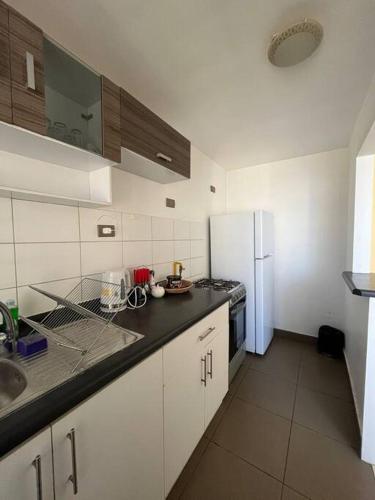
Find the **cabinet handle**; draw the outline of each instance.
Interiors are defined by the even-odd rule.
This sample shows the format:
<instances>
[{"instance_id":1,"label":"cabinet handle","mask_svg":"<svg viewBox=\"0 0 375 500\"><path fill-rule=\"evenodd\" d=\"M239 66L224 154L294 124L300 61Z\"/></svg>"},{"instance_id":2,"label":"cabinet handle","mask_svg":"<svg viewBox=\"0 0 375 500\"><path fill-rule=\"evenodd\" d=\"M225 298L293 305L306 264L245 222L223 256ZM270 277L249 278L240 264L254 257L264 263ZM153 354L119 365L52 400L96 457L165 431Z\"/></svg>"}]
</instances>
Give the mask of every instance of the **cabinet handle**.
<instances>
[{"instance_id":1,"label":"cabinet handle","mask_svg":"<svg viewBox=\"0 0 375 500\"><path fill-rule=\"evenodd\" d=\"M203 377L201 377L201 381L204 385L205 387L207 384L207 360L206 356L205 356L201 358L201 361L203 365Z\"/></svg>"},{"instance_id":2,"label":"cabinet handle","mask_svg":"<svg viewBox=\"0 0 375 500\"><path fill-rule=\"evenodd\" d=\"M170 163L172 162L172 158L162 153L158 152L156 155L157 158L167 162Z\"/></svg>"},{"instance_id":3,"label":"cabinet handle","mask_svg":"<svg viewBox=\"0 0 375 500\"><path fill-rule=\"evenodd\" d=\"M208 350L207 356L209 357L210 361L209 365L208 374L212 380L213 376L213 353L212 348L209 352Z\"/></svg>"},{"instance_id":4,"label":"cabinet handle","mask_svg":"<svg viewBox=\"0 0 375 500\"><path fill-rule=\"evenodd\" d=\"M217 328L215 327L211 327L207 329L203 334L199 336L199 340L202 341L211 333Z\"/></svg>"},{"instance_id":5,"label":"cabinet handle","mask_svg":"<svg viewBox=\"0 0 375 500\"><path fill-rule=\"evenodd\" d=\"M67 435L67 437L70 441L71 443L71 447L72 469L72 474L68 477L69 481L71 481L73 485L73 492L75 496L78 492L78 482L77 471L76 450L75 434L75 430L73 427Z\"/></svg>"},{"instance_id":6,"label":"cabinet handle","mask_svg":"<svg viewBox=\"0 0 375 500\"><path fill-rule=\"evenodd\" d=\"M32 464L35 468L36 472L36 482L37 500L42 500L43 497L42 492L42 481L41 460L41 456L37 455L33 461Z\"/></svg>"},{"instance_id":7,"label":"cabinet handle","mask_svg":"<svg viewBox=\"0 0 375 500\"><path fill-rule=\"evenodd\" d=\"M35 77L34 57L32 53L26 51L26 66L27 84L27 88L29 89L36 90Z\"/></svg>"}]
</instances>

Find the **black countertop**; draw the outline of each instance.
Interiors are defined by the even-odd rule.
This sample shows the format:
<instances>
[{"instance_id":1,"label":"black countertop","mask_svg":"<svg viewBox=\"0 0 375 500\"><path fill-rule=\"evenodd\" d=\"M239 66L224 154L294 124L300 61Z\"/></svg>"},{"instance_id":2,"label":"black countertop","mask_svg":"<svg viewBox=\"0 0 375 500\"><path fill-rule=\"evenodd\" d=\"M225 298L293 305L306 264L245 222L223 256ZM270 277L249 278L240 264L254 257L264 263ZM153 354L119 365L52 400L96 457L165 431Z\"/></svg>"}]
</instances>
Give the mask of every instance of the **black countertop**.
<instances>
[{"instance_id":1,"label":"black countertop","mask_svg":"<svg viewBox=\"0 0 375 500\"><path fill-rule=\"evenodd\" d=\"M370 297L375 297L375 273L353 273L348 271L344 271L342 275L347 285L353 294L355 295L369 298Z\"/></svg>"},{"instance_id":2,"label":"black countertop","mask_svg":"<svg viewBox=\"0 0 375 500\"><path fill-rule=\"evenodd\" d=\"M114 323L146 336L135 343L103 360L80 374L41 396L27 403L0 419L0 457L42 429L117 377L125 372L229 300L229 293L207 289L193 289L186 294L165 296L161 299L149 299L145 307L137 310L120 312L116 317Z\"/></svg>"}]
</instances>

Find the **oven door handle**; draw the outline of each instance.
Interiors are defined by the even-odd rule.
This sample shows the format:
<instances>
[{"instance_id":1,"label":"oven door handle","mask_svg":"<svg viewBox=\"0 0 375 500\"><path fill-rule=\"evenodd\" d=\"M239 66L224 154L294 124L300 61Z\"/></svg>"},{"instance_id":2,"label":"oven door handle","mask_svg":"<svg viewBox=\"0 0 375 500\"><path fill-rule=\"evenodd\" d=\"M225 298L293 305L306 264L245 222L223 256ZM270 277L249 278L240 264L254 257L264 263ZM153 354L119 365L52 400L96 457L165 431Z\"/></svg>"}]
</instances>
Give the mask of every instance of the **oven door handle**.
<instances>
[{"instance_id":1,"label":"oven door handle","mask_svg":"<svg viewBox=\"0 0 375 500\"><path fill-rule=\"evenodd\" d=\"M230 317L232 317L236 315L246 308L246 302L244 302L238 305L234 306L234 308L230 309Z\"/></svg>"}]
</instances>

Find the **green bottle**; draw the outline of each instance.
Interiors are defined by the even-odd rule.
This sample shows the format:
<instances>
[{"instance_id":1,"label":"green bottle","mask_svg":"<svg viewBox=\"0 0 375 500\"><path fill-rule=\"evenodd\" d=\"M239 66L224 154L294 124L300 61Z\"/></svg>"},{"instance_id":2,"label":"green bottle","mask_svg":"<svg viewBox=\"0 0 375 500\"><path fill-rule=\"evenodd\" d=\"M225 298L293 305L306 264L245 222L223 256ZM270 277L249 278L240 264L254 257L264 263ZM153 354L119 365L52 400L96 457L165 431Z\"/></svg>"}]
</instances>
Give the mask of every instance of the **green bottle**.
<instances>
[{"instance_id":1,"label":"green bottle","mask_svg":"<svg viewBox=\"0 0 375 500\"><path fill-rule=\"evenodd\" d=\"M19 311L18 305L14 299L8 299L4 302L10 311L12 317L14 321L16 329L18 329ZM1 314L1 318L0 331L3 332L6 330L6 324L5 324L3 316Z\"/></svg>"}]
</instances>

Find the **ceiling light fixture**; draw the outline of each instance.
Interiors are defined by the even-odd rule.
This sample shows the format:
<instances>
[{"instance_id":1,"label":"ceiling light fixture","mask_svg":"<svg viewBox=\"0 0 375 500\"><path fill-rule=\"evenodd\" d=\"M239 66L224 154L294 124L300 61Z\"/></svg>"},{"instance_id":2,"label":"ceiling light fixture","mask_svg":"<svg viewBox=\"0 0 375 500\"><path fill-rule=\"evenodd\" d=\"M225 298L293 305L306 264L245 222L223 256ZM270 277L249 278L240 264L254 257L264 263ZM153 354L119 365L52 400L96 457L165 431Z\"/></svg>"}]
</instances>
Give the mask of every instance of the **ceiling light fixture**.
<instances>
[{"instance_id":1,"label":"ceiling light fixture","mask_svg":"<svg viewBox=\"0 0 375 500\"><path fill-rule=\"evenodd\" d=\"M303 21L293 25L281 32L273 35L268 51L268 59L274 66L285 67L294 65L308 58L317 48L321 42L323 35L323 29L320 23L311 19L306 19Z\"/></svg>"}]
</instances>

